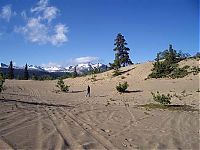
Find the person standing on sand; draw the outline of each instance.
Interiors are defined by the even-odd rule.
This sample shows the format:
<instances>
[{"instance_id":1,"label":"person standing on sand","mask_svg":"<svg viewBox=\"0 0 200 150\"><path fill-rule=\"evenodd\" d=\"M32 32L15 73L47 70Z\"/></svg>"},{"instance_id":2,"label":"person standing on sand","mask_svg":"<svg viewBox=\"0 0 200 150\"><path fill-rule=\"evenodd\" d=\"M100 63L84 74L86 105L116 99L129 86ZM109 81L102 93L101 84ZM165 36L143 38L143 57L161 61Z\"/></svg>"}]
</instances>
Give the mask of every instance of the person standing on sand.
<instances>
[{"instance_id":1,"label":"person standing on sand","mask_svg":"<svg viewBox=\"0 0 200 150\"><path fill-rule=\"evenodd\" d=\"M89 96L90 98L90 86L88 84L87 91L86 97Z\"/></svg>"}]
</instances>

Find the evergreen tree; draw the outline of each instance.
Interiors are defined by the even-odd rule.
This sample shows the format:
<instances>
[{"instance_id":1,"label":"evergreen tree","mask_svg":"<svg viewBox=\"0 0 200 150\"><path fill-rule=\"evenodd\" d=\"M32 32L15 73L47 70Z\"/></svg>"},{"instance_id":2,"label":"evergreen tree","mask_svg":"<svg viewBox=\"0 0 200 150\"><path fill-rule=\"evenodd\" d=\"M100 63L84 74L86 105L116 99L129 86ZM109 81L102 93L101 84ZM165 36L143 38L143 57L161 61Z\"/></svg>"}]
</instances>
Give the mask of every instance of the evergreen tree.
<instances>
[{"instance_id":1,"label":"evergreen tree","mask_svg":"<svg viewBox=\"0 0 200 150\"><path fill-rule=\"evenodd\" d=\"M13 64L11 60L10 63L8 73L8 78L10 79L14 79L14 73Z\"/></svg>"},{"instance_id":2,"label":"evergreen tree","mask_svg":"<svg viewBox=\"0 0 200 150\"><path fill-rule=\"evenodd\" d=\"M116 40L115 38L115 43L113 44L117 47L114 48L114 50L116 53L115 52L115 57L114 64L113 64L115 68L120 68L122 66L124 67L128 65L132 64L132 62L129 57L129 53L130 49L127 47L125 46L127 45L126 41L124 37L120 32L117 36Z\"/></svg>"},{"instance_id":3,"label":"evergreen tree","mask_svg":"<svg viewBox=\"0 0 200 150\"><path fill-rule=\"evenodd\" d=\"M73 77L76 78L78 76L77 69L76 70L77 66L74 67Z\"/></svg>"},{"instance_id":4,"label":"evergreen tree","mask_svg":"<svg viewBox=\"0 0 200 150\"><path fill-rule=\"evenodd\" d=\"M25 66L24 75L24 80L28 80L29 78L28 67L27 63Z\"/></svg>"}]
</instances>

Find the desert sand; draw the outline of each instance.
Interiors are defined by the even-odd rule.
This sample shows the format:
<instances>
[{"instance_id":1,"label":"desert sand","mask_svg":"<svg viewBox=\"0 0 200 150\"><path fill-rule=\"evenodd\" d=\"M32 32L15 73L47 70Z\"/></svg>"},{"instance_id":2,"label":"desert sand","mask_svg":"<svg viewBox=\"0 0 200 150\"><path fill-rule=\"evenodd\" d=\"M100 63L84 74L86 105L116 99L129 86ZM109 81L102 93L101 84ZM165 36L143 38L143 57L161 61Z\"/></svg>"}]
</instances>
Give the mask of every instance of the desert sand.
<instances>
[{"instance_id":1,"label":"desert sand","mask_svg":"<svg viewBox=\"0 0 200 150\"><path fill-rule=\"evenodd\" d=\"M70 91L67 93L59 92L56 86L57 80L51 81L32 81L6 80L5 85L5 89L0 95L0 149L94 149L199 149L199 111L182 111L162 109L149 109L137 106L150 103L156 103L153 99L151 93L158 91L161 93L174 95L171 101L173 105L188 105L193 107L199 109L199 75L195 75L191 74L186 77L179 79L146 79L152 68L152 62L149 62L141 64L137 64L122 68L123 74L116 77L112 77L112 70L107 72L101 73L96 75L96 79L94 82L91 75L83 77L71 78L64 80L66 84L70 85ZM123 81L127 81L129 85L128 92L123 94L118 93L115 88L118 83ZM199 62L193 59L181 62L180 65L198 66ZM91 85L91 97L85 97L87 85Z\"/></svg>"}]
</instances>

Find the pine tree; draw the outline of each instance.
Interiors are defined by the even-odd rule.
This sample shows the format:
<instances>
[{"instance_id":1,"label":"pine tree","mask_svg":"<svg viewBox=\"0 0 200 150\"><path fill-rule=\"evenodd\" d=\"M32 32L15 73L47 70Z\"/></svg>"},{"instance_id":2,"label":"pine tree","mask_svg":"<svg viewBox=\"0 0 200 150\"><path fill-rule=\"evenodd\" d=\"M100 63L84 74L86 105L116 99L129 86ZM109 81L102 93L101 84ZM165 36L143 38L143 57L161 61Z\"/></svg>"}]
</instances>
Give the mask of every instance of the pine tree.
<instances>
[{"instance_id":1,"label":"pine tree","mask_svg":"<svg viewBox=\"0 0 200 150\"><path fill-rule=\"evenodd\" d=\"M76 70L77 66L74 67L73 78L76 78L78 76L77 69Z\"/></svg>"},{"instance_id":2,"label":"pine tree","mask_svg":"<svg viewBox=\"0 0 200 150\"><path fill-rule=\"evenodd\" d=\"M10 63L8 73L8 78L10 79L14 79L14 73L13 64L11 60Z\"/></svg>"},{"instance_id":3,"label":"pine tree","mask_svg":"<svg viewBox=\"0 0 200 150\"><path fill-rule=\"evenodd\" d=\"M129 52L127 52L131 50L127 47L125 46L127 45L126 41L124 37L120 32L117 36L116 40L115 38L115 43L113 44L117 47L114 48L115 53L116 51L115 55L114 66L116 68L120 68L122 66L124 67L128 65L132 64L132 62L129 57Z\"/></svg>"},{"instance_id":4,"label":"pine tree","mask_svg":"<svg viewBox=\"0 0 200 150\"><path fill-rule=\"evenodd\" d=\"M28 67L27 63L25 66L24 75L24 80L28 80L29 78Z\"/></svg>"}]
</instances>

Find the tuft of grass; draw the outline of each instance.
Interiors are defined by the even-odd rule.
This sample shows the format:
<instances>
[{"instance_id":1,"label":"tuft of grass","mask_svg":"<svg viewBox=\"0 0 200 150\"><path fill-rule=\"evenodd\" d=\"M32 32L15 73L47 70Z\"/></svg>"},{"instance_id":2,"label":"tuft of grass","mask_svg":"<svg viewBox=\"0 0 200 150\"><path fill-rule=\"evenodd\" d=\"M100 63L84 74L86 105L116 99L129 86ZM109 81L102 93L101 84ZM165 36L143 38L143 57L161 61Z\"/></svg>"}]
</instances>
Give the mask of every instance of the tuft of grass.
<instances>
[{"instance_id":1,"label":"tuft of grass","mask_svg":"<svg viewBox=\"0 0 200 150\"><path fill-rule=\"evenodd\" d=\"M153 97L153 99L157 102L158 102L163 105L170 104L172 103L170 101L172 96L169 94L166 95L162 94L160 94L157 90L157 94L156 94L152 92L151 93Z\"/></svg>"},{"instance_id":2,"label":"tuft of grass","mask_svg":"<svg viewBox=\"0 0 200 150\"><path fill-rule=\"evenodd\" d=\"M148 103L150 104L141 105L137 105L137 107L143 107L147 109L166 109L172 111L190 111L194 112L195 111L199 111L199 110L194 108L194 107L187 105L164 105L160 104Z\"/></svg>"}]
</instances>

